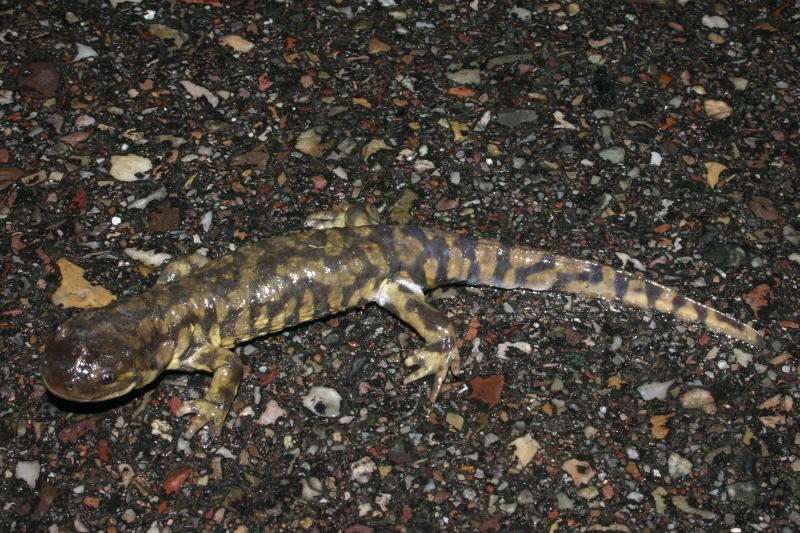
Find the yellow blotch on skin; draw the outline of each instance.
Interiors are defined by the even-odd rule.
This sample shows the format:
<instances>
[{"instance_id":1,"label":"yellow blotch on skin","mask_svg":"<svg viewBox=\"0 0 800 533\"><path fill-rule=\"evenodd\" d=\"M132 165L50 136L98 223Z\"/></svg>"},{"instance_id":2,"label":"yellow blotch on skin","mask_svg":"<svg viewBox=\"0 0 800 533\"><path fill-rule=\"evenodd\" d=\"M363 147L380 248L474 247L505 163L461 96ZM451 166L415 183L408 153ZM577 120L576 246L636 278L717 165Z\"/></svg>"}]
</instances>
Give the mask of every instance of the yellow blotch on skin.
<instances>
[{"instance_id":1,"label":"yellow blotch on skin","mask_svg":"<svg viewBox=\"0 0 800 533\"><path fill-rule=\"evenodd\" d=\"M314 303L314 297L313 293L310 289L306 289L303 296L300 306L299 313L298 313L300 322L304 322L310 320L314 317L315 310Z\"/></svg>"}]
</instances>

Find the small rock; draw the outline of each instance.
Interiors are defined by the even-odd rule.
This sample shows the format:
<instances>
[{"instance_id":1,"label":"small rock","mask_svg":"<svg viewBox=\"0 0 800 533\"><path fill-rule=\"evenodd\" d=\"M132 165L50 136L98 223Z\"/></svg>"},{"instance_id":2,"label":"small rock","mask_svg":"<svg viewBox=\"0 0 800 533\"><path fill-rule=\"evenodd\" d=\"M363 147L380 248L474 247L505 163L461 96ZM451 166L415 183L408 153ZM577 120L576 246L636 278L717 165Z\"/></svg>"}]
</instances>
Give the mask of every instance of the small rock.
<instances>
[{"instance_id":1,"label":"small rock","mask_svg":"<svg viewBox=\"0 0 800 533\"><path fill-rule=\"evenodd\" d=\"M448 412L445 417L445 420L449 426L459 431L463 428L464 420L463 416L456 413Z\"/></svg>"},{"instance_id":2,"label":"small rock","mask_svg":"<svg viewBox=\"0 0 800 533\"><path fill-rule=\"evenodd\" d=\"M532 493L529 489L523 489L517 496L517 502L521 505L530 505L534 503L535 499Z\"/></svg>"},{"instance_id":3,"label":"small rock","mask_svg":"<svg viewBox=\"0 0 800 533\"><path fill-rule=\"evenodd\" d=\"M34 62L29 65L17 79L18 86L29 88L43 96L49 98L54 97L60 85L60 76L56 68L52 63L46 62Z\"/></svg>"},{"instance_id":4,"label":"small rock","mask_svg":"<svg viewBox=\"0 0 800 533\"><path fill-rule=\"evenodd\" d=\"M237 35L226 35L220 38L220 43L238 52L246 53L250 51L255 45L255 44Z\"/></svg>"},{"instance_id":5,"label":"small rock","mask_svg":"<svg viewBox=\"0 0 800 533\"><path fill-rule=\"evenodd\" d=\"M152 164L149 159L138 155L131 154L122 156L116 155L111 157L111 166L109 173L116 179L123 182L138 181L136 174L145 173L152 169Z\"/></svg>"},{"instance_id":6,"label":"small rock","mask_svg":"<svg viewBox=\"0 0 800 533\"><path fill-rule=\"evenodd\" d=\"M416 172L425 172L436 169L435 163L429 160L425 159L418 159L414 162L413 167Z\"/></svg>"},{"instance_id":7,"label":"small rock","mask_svg":"<svg viewBox=\"0 0 800 533\"><path fill-rule=\"evenodd\" d=\"M800 246L800 232L791 225L787 224L783 226L782 231L783 237L794 246Z\"/></svg>"},{"instance_id":8,"label":"small rock","mask_svg":"<svg viewBox=\"0 0 800 533\"><path fill-rule=\"evenodd\" d=\"M171 40L174 45L170 48L177 49L181 48L188 38L188 35L184 33L161 24L152 24L148 26L148 31L163 41Z\"/></svg>"},{"instance_id":9,"label":"small rock","mask_svg":"<svg viewBox=\"0 0 800 533\"><path fill-rule=\"evenodd\" d=\"M739 77L731 77L730 80L735 89L741 91L746 90L749 84L749 80L745 78Z\"/></svg>"},{"instance_id":10,"label":"small rock","mask_svg":"<svg viewBox=\"0 0 800 533\"><path fill-rule=\"evenodd\" d=\"M713 415L717 410L714 398L710 392L704 389L696 388L692 388L685 392L680 399L683 406L688 409L695 409L699 408L709 415Z\"/></svg>"},{"instance_id":11,"label":"small rock","mask_svg":"<svg viewBox=\"0 0 800 533\"><path fill-rule=\"evenodd\" d=\"M129 257L142 263L147 266L155 268L161 265L172 257L170 254L164 253L156 253L155 250L147 250L147 251L134 248L125 248L124 251Z\"/></svg>"},{"instance_id":12,"label":"small rock","mask_svg":"<svg viewBox=\"0 0 800 533\"><path fill-rule=\"evenodd\" d=\"M179 83L183 86L193 99L204 97L209 104L213 107L216 108L219 103L219 97L205 87L196 84L188 80L183 80Z\"/></svg>"},{"instance_id":13,"label":"small rock","mask_svg":"<svg viewBox=\"0 0 800 533\"><path fill-rule=\"evenodd\" d=\"M726 491L729 497L734 500L739 501L745 504L749 507L751 507L755 505L757 501L759 493L759 488L752 482L739 482L726 486Z\"/></svg>"},{"instance_id":14,"label":"small rock","mask_svg":"<svg viewBox=\"0 0 800 533\"><path fill-rule=\"evenodd\" d=\"M556 499L559 511L565 511L573 509L575 504L573 500L565 493L560 492L556 494Z\"/></svg>"},{"instance_id":15,"label":"small rock","mask_svg":"<svg viewBox=\"0 0 800 533\"><path fill-rule=\"evenodd\" d=\"M19 461L16 466L15 471L15 477L26 482L31 489L35 489L40 473L41 467L39 461Z\"/></svg>"},{"instance_id":16,"label":"small rock","mask_svg":"<svg viewBox=\"0 0 800 533\"><path fill-rule=\"evenodd\" d=\"M709 117L714 120L721 120L729 117L732 113L732 107L724 101L712 99L704 100L704 110Z\"/></svg>"},{"instance_id":17,"label":"small rock","mask_svg":"<svg viewBox=\"0 0 800 533\"><path fill-rule=\"evenodd\" d=\"M517 438L509 444L509 447L514 447L515 450L514 455L518 463L517 465L519 469L523 468L531 461L541 448L541 446L530 434L526 434L525 436Z\"/></svg>"},{"instance_id":18,"label":"small rock","mask_svg":"<svg viewBox=\"0 0 800 533\"><path fill-rule=\"evenodd\" d=\"M692 462L673 452L670 455L668 459L668 471L671 477L676 479L684 476L688 474L692 471Z\"/></svg>"},{"instance_id":19,"label":"small rock","mask_svg":"<svg viewBox=\"0 0 800 533\"><path fill-rule=\"evenodd\" d=\"M160 206L149 217L147 230L152 233L161 233L175 230L180 227L181 218L180 217L180 209L176 207L171 206L168 201Z\"/></svg>"},{"instance_id":20,"label":"small rock","mask_svg":"<svg viewBox=\"0 0 800 533\"><path fill-rule=\"evenodd\" d=\"M249 151L235 156L232 161L232 166L237 167L251 167L261 171L266 171L269 154L266 145L262 144Z\"/></svg>"},{"instance_id":21,"label":"small rock","mask_svg":"<svg viewBox=\"0 0 800 533\"><path fill-rule=\"evenodd\" d=\"M637 503L641 503L645 498L644 494L641 493L637 491L634 491L627 494L626 499L633 501Z\"/></svg>"},{"instance_id":22,"label":"small rock","mask_svg":"<svg viewBox=\"0 0 800 533\"><path fill-rule=\"evenodd\" d=\"M19 178L23 174L21 170L17 168L13 167L7 167L3 168L0 168L0 191L1 191L7 188Z\"/></svg>"},{"instance_id":23,"label":"small rock","mask_svg":"<svg viewBox=\"0 0 800 533\"><path fill-rule=\"evenodd\" d=\"M340 414L340 409L341 397L338 392L333 389L325 387L313 387L302 399L303 406L317 415L325 417L338 417Z\"/></svg>"},{"instance_id":24,"label":"small rock","mask_svg":"<svg viewBox=\"0 0 800 533\"><path fill-rule=\"evenodd\" d=\"M721 243L711 245L705 253L705 258L719 268L726 269L733 269L737 268L743 264L747 257L746 253L741 247L731 244Z\"/></svg>"},{"instance_id":25,"label":"small rock","mask_svg":"<svg viewBox=\"0 0 800 533\"><path fill-rule=\"evenodd\" d=\"M660 153L656 152L652 151L654 152L651 152L650 163L651 166L660 166L662 162L662 156Z\"/></svg>"},{"instance_id":26,"label":"small rock","mask_svg":"<svg viewBox=\"0 0 800 533\"><path fill-rule=\"evenodd\" d=\"M377 469L377 467L373 461L368 457L363 457L363 458L355 462L350 465L351 471L350 479L362 484L364 484L368 482L371 476Z\"/></svg>"},{"instance_id":27,"label":"small rock","mask_svg":"<svg viewBox=\"0 0 800 533\"><path fill-rule=\"evenodd\" d=\"M117 298L103 287L90 284L84 277L85 270L62 257L56 261L62 277L61 285L56 290L51 297L53 304L84 309L102 307L109 304Z\"/></svg>"},{"instance_id":28,"label":"small rock","mask_svg":"<svg viewBox=\"0 0 800 533\"><path fill-rule=\"evenodd\" d=\"M575 486L579 487L588 483L596 473L588 462L573 458L568 460L562 464L562 469L570 475Z\"/></svg>"},{"instance_id":29,"label":"small rock","mask_svg":"<svg viewBox=\"0 0 800 533\"><path fill-rule=\"evenodd\" d=\"M517 110L501 112L497 115L497 120L500 125L510 128L514 128L524 123L531 122L536 122L538 119L538 115L535 110L525 109L519 109Z\"/></svg>"},{"instance_id":30,"label":"small rock","mask_svg":"<svg viewBox=\"0 0 800 533\"><path fill-rule=\"evenodd\" d=\"M321 157L330 146L322 143L322 137L315 127L303 132L299 135L295 144L295 148L302 153L316 158Z\"/></svg>"},{"instance_id":31,"label":"small rock","mask_svg":"<svg viewBox=\"0 0 800 533\"><path fill-rule=\"evenodd\" d=\"M312 478L308 479L304 478L301 479L301 498L305 500L314 500L322 495L322 485L318 478Z\"/></svg>"},{"instance_id":32,"label":"small rock","mask_svg":"<svg viewBox=\"0 0 800 533\"><path fill-rule=\"evenodd\" d=\"M368 41L368 54L378 54L387 52L391 50L391 46L388 44L375 37L371 37Z\"/></svg>"},{"instance_id":33,"label":"small rock","mask_svg":"<svg viewBox=\"0 0 800 533\"><path fill-rule=\"evenodd\" d=\"M649 401L654 399L658 399L662 400L665 399L668 391L671 386L675 381L674 379L663 382L654 382L646 383L638 387L637 390L645 401Z\"/></svg>"},{"instance_id":34,"label":"small rock","mask_svg":"<svg viewBox=\"0 0 800 533\"><path fill-rule=\"evenodd\" d=\"M610 147L612 148L603 149L598 153L601 158L613 164L618 164L623 162L625 158L625 149L622 147Z\"/></svg>"},{"instance_id":35,"label":"small rock","mask_svg":"<svg viewBox=\"0 0 800 533\"><path fill-rule=\"evenodd\" d=\"M167 189L162 185L159 189L148 195L142 198L135 200L129 204L128 203L128 208L133 209L144 209L150 202L163 199L167 197Z\"/></svg>"},{"instance_id":36,"label":"small rock","mask_svg":"<svg viewBox=\"0 0 800 533\"><path fill-rule=\"evenodd\" d=\"M96 122L94 118L90 116L85 114L80 114L75 120L75 127L78 129L84 129L93 126Z\"/></svg>"},{"instance_id":37,"label":"small rock","mask_svg":"<svg viewBox=\"0 0 800 533\"><path fill-rule=\"evenodd\" d=\"M479 69L461 69L461 70L446 73L446 77L455 83L464 85L469 84L478 84L481 82L480 71Z\"/></svg>"},{"instance_id":38,"label":"small rock","mask_svg":"<svg viewBox=\"0 0 800 533\"><path fill-rule=\"evenodd\" d=\"M449 198L441 198L437 203L435 207L437 211L446 211L454 209L459 206L459 199L457 198L453 199Z\"/></svg>"},{"instance_id":39,"label":"small rock","mask_svg":"<svg viewBox=\"0 0 800 533\"><path fill-rule=\"evenodd\" d=\"M716 15L706 15L702 17L701 21L703 25L709 28L720 29L725 29L729 28L729 24L723 17Z\"/></svg>"},{"instance_id":40,"label":"small rock","mask_svg":"<svg viewBox=\"0 0 800 533\"><path fill-rule=\"evenodd\" d=\"M91 47L87 45L80 43L76 43L76 47L77 51L76 56L72 60L72 62L82 61L81 60L98 56L98 53Z\"/></svg>"},{"instance_id":41,"label":"small rock","mask_svg":"<svg viewBox=\"0 0 800 533\"><path fill-rule=\"evenodd\" d=\"M762 196L755 196L748 204L748 206L755 216L767 221L774 221L779 220L780 216L773 203L769 198Z\"/></svg>"},{"instance_id":42,"label":"small rock","mask_svg":"<svg viewBox=\"0 0 800 533\"><path fill-rule=\"evenodd\" d=\"M497 374L484 378L479 376L474 378L469 382L472 389L471 399L477 400L485 404L490 407L493 407L499 403L505 380L503 374Z\"/></svg>"},{"instance_id":43,"label":"small rock","mask_svg":"<svg viewBox=\"0 0 800 533\"><path fill-rule=\"evenodd\" d=\"M599 490L593 485L591 486L585 487L577 491L577 495L582 498L587 500L591 500L596 498L599 494Z\"/></svg>"},{"instance_id":44,"label":"small rock","mask_svg":"<svg viewBox=\"0 0 800 533\"><path fill-rule=\"evenodd\" d=\"M734 348L733 353L736 361L740 366L744 367L748 367L751 363L753 359L753 354L742 350L738 348Z\"/></svg>"}]
</instances>

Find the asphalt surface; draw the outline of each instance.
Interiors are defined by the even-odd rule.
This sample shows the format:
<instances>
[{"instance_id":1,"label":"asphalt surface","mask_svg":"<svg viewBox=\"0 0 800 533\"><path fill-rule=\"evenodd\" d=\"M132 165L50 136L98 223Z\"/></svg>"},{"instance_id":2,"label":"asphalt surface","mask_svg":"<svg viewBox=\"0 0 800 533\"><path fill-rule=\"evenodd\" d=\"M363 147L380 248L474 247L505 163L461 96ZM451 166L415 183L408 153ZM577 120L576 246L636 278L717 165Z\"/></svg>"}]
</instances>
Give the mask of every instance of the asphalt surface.
<instances>
[{"instance_id":1,"label":"asphalt surface","mask_svg":"<svg viewBox=\"0 0 800 533\"><path fill-rule=\"evenodd\" d=\"M800 5L796 2L597 1L528 3L496 2L269 2L220 0L55 2L0 2L0 423L0 529L7 531L789 531L800 530L800 435L797 418L800 323L800 86ZM247 243L301 228L307 215L343 202L373 204L389 222L425 225L531 245L641 273L764 330L767 344L761 350L658 314L563 294L456 287L434 291L430 300L453 320L462 343L463 374L449 379L435 406L426 405L429 381L403 386L403 355L421 344L410 329L377 307L365 307L239 346L247 371L222 436L214 441L205 430L189 443L180 437L187 421L173 414L184 400L204 394L209 376L168 373L150 387L113 402L77 406L47 393L38 370L47 340L58 325L84 308L137 294L152 286L165 259L200 251L214 258ZM320 417L302 403L312 387L326 387L342 397L338 417Z\"/></svg>"}]
</instances>

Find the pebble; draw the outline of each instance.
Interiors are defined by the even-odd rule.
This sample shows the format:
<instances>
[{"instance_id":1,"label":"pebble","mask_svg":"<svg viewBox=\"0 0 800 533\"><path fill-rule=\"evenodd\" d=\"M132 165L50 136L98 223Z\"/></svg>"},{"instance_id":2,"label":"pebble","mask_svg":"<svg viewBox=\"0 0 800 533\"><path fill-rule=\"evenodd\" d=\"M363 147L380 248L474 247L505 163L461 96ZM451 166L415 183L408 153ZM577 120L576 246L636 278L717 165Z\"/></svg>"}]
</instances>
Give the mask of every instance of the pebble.
<instances>
[{"instance_id":1,"label":"pebble","mask_svg":"<svg viewBox=\"0 0 800 533\"><path fill-rule=\"evenodd\" d=\"M656 152L651 152L650 155L650 165L653 166L660 166L662 161L662 157L660 153Z\"/></svg>"},{"instance_id":2,"label":"pebble","mask_svg":"<svg viewBox=\"0 0 800 533\"><path fill-rule=\"evenodd\" d=\"M623 162L625 158L625 149L622 147L612 147L610 148L604 149L599 152L599 156L603 159L613 164L618 164Z\"/></svg>"},{"instance_id":3,"label":"pebble","mask_svg":"<svg viewBox=\"0 0 800 533\"><path fill-rule=\"evenodd\" d=\"M741 266L745 261L747 257L746 252L741 247L731 243L713 243L706 249L705 258L719 268L726 269L735 269Z\"/></svg>"},{"instance_id":4,"label":"pebble","mask_svg":"<svg viewBox=\"0 0 800 533\"><path fill-rule=\"evenodd\" d=\"M737 363L743 367L748 367L753 359L753 354L745 351L738 348L734 348L733 351L734 357Z\"/></svg>"},{"instance_id":5,"label":"pebble","mask_svg":"<svg viewBox=\"0 0 800 533\"><path fill-rule=\"evenodd\" d=\"M560 492L556 494L556 499L559 511L564 511L573 509L576 503L565 493Z\"/></svg>"},{"instance_id":6,"label":"pebble","mask_svg":"<svg viewBox=\"0 0 800 533\"><path fill-rule=\"evenodd\" d=\"M19 461L16 466L15 471L15 477L26 482L30 489L35 489L40 474L41 468L39 461Z\"/></svg>"},{"instance_id":7,"label":"pebble","mask_svg":"<svg viewBox=\"0 0 800 533\"><path fill-rule=\"evenodd\" d=\"M111 157L111 167L109 171L112 177L120 181L127 182L138 180L137 174L144 174L152 169L152 162L147 158L133 154L127 155L116 155Z\"/></svg>"},{"instance_id":8,"label":"pebble","mask_svg":"<svg viewBox=\"0 0 800 533\"><path fill-rule=\"evenodd\" d=\"M463 428L464 420L463 416L449 411L446 415L445 419L449 426L459 431Z\"/></svg>"},{"instance_id":9,"label":"pebble","mask_svg":"<svg viewBox=\"0 0 800 533\"><path fill-rule=\"evenodd\" d=\"M626 499L639 503L643 502L646 498L645 495L637 491L633 491L629 493L628 493L626 497Z\"/></svg>"},{"instance_id":10,"label":"pebble","mask_svg":"<svg viewBox=\"0 0 800 533\"><path fill-rule=\"evenodd\" d=\"M641 385L636 389L645 401L657 399L661 400L665 399L670 388L675 381L674 379L663 382L652 382Z\"/></svg>"},{"instance_id":11,"label":"pebble","mask_svg":"<svg viewBox=\"0 0 800 533\"><path fill-rule=\"evenodd\" d=\"M53 64L48 62L34 62L29 65L17 79L17 83L20 87L24 87L32 90L47 98L55 96L61 84L61 78L59 72ZM24 73L29 71L29 75Z\"/></svg>"},{"instance_id":12,"label":"pebble","mask_svg":"<svg viewBox=\"0 0 800 533\"><path fill-rule=\"evenodd\" d=\"M598 488L593 485L591 485L578 490L576 494L580 497L587 500L591 500L596 498L599 494Z\"/></svg>"},{"instance_id":13,"label":"pebble","mask_svg":"<svg viewBox=\"0 0 800 533\"><path fill-rule=\"evenodd\" d=\"M340 414L341 397L337 391L331 388L325 387L312 387L306 395L302 399L303 406L315 414L324 417L338 417Z\"/></svg>"},{"instance_id":14,"label":"pebble","mask_svg":"<svg viewBox=\"0 0 800 533\"><path fill-rule=\"evenodd\" d=\"M78 129L84 129L94 125L96 121L93 117L85 114L81 114L76 118L75 123L75 127Z\"/></svg>"},{"instance_id":15,"label":"pebble","mask_svg":"<svg viewBox=\"0 0 800 533\"><path fill-rule=\"evenodd\" d=\"M478 69L461 69L461 70L446 73L446 77L455 83L460 84L479 84L481 81L481 71Z\"/></svg>"},{"instance_id":16,"label":"pebble","mask_svg":"<svg viewBox=\"0 0 800 533\"><path fill-rule=\"evenodd\" d=\"M530 505L536 502L532 492L528 489L523 489L517 496L517 502L521 505Z\"/></svg>"},{"instance_id":17,"label":"pebble","mask_svg":"<svg viewBox=\"0 0 800 533\"><path fill-rule=\"evenodd\" d=\"M784 239L794 246L800 246L800 232L790 224L785 224L782 229L782 232Z\"/></svg>"},{"instance_id":18,"label":"pebble","mask_svg":"<svg viewBox=\"0 0 800 533\"><path fill-rule=\"evenodd\" d=\"M692 470L692 462L673 452L670 455L668 459L668 471L671 477L675 478L679 478L689 474Z\"/></svg>"},{"instance_id":19,"label":"pebble","mask_svg":"<svg viewBox=\"0 0 800 533\"><path fill-rule=\"evenodd\" d=\"M741 502L750 507L756 504L760 492L758 487L752 482L739 482L726 486L726 492L731 499Z\"/></svg>"},{"instance_id":20,"label":"pebble","mask_svg":"<svg viewBox=\"0 0 800 533\"><path fill-rule=\"evenodd\" d=\"M701 21L703 25L709 28L720 29L727 29L729 26L728 22L722 17L718 15L706 15L702 17Z\"/></svg>"},{"instance_id":21,"label":"pebble","mask_svg":"<svg viewBox=\"0 0 800 533\"><path fill-rule=\"evenodd\" d=\"M98 53L91 47L87 45L80 43L76 43L77 52L76 56L71 60L74 62L81 61L81 60L98 56Z\"/></svg>"},{"instance_id":22,"label":"pebble","mask_svg":"<svg viewBox=\"0 0 800 533\"><path fill-rule=\"evenodd\" d=\"M501 125L510 128L514 128L524 123L533 122L538 121L538 115L535 110L527 109L517 109L519 110L500 112L497 116L497 122Z\"/></svg>"},{"instance_id":23,"label":"pebble","mask_svg":"<svg viewBox=\"0 0 800 533\"><path fill-rule=\"evenodd\" d=\"M368 457L363 457L363 458L355 462L350 465L351 472L350 479L362 484L368 483L372 475L377 469L376 464Z\"/></svg>"}]
</instances>

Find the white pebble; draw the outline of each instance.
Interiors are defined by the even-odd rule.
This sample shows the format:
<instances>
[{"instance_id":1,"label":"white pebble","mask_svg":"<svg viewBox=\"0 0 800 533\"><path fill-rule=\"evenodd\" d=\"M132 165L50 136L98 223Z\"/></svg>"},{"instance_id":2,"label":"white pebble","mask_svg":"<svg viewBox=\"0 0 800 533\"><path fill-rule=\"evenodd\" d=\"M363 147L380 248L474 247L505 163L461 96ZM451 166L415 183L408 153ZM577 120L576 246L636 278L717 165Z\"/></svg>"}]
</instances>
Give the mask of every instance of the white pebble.
<instances>
[{"instance_id":1,"label":"white pebble","mask_svg":"<svg viewBox=\"0 0 800 533\"><path fill-rule=\"evenodd\" d=\"M21 461L17 463L15 471L15 476L17 479L21 479L26 482L31 489L35 489L40 473L41 468L39 461Z\"/></svg>"},{"instance_id":2,"label":"white pebble","mask_svg":"<svg viewBox=\"0 0 800 533\"><path fill-rule=\"evenodd\" d=\"M333 389L326 387L313 387L302 399L303 406L312 412L320 416L329 417L338 417L340 413L341 396Z\"/></svg>"},{"instance_id":3,"label":"white pebble","mask_svg":"<svg viewBox=\"0 0 800 533\"><path fill-rule=\"evenodd\" d=\"M673 452L668 459L668 470L671 477L678 478L687 475L692 471L692 463L688 460Z\"/></svg>"},{"instance_id":4,"label":"white pebble","mask_svg":"<svg viewBox=\"0 0 800 533\"><path fill-rule=\"evenodd\" d=\"M653 166L660 166L662 161L662 157L660 153L656 152L651 152L650 165Z\"/></svg>"},{"instance_id":5,"label":"white pebble","mask_svg":"<svg viewBox=\"0 0 800 533\"><path fill-rule=\"evenodd\" d=\"M706 15L702 17L701 21L703 25L710 28L721 29L727 29L729 26L727 22L723 17L716 15Z\"/></svg>"},{"instance_id":6,"label":"white pebble","mask_svg":"<svg viewBox=\"0 0 800 533\"><path fill-rule=\"evenodd\" d=\"M655 399L665 399L670 386L676 381L674 379L663 382L652 382L643 384L637 388L638 391L644 400L649 401Z\"/></svg>"},{"instance_id":7,"label":"white pebble","mask_svg":"<svg viewBox=\"0 0 800 533\"><path fill-rule=\"evenodd\" d=\"M76 43L77 52L76 56L71 60L74 62L93 57L97 57L98 53L94 49L87 45L80 43Z\"/></svg>"}]
</instances>

